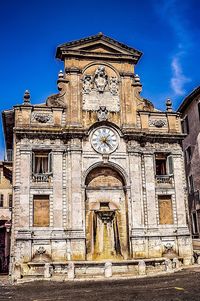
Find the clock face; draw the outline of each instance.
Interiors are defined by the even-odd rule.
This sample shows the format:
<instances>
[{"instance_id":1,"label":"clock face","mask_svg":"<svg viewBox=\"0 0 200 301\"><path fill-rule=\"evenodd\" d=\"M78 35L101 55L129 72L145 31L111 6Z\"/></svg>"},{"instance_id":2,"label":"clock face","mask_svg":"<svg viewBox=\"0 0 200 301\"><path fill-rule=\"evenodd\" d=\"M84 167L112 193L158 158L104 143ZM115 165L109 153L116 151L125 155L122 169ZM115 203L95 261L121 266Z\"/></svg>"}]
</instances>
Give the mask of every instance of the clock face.
<instances>
[{"instance_id":1,"label":"clock face","mask_svg":"<svg viewBox=\"0 0 200 301\"><path fill-rule=\"evenodd\" d=\"M91 142L93 147L96 151L104 154L113 152L117 147L118 143L118 141L116 133L112 130L106 127L102 127L95 130L92 135Z\"/></svg>"}]
</instances>

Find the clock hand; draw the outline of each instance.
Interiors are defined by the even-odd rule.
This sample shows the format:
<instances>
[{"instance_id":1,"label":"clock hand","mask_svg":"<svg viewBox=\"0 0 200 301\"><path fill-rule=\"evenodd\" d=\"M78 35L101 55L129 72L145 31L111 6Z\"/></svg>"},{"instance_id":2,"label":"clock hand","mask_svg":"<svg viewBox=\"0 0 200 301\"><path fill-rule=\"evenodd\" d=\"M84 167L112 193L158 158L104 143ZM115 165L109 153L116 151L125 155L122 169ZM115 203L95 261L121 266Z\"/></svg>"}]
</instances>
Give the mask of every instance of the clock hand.
<instances>
[{"instance_id":1,"label":"clock hand","mask_svg":"<svg viewBox=\"0 0 200 301\"><path fill-rule=\"evenodd\" d=\"M112 147L112 145L107 141L105 141L105 145L106 143L111 149Z\"/></svg>"}]
</instances>

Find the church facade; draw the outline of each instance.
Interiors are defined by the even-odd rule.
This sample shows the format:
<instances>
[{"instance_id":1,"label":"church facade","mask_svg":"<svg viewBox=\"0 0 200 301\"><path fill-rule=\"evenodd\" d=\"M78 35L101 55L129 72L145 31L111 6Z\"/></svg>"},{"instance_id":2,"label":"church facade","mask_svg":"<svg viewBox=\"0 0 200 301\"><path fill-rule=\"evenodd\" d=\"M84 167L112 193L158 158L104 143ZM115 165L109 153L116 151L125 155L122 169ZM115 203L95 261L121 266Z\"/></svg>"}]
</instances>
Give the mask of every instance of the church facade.
<instances>
[{"instance_id":1,"label":"church facade","mask_svg":"<svg viewBox=\"0 0 200 301\"><path fill-rule=\"evenodd\" d=\"M45 262L55 267L56 263L66 265L70 262L82 262L123 261L135 259L161 258L170 253L179 258L192 258L192 245L187 223L187 202L183 155L181 146L182 136L179 114L172 111L171 101L167 99L165 112L157 111L151 102L140 95L142 88L139 76L135 74L135 67L141 56L140 52L100 33L94 36L60 45L57 49L56 57L64 62L64 71L58 74L58 93L49 97L44 104L31 105L29 91L25 92L23 104L3 112L4 129L7 151L13 150L13 212L11 242L11 272L15 278L32 273Z\"/></svg>"}]
</instances>

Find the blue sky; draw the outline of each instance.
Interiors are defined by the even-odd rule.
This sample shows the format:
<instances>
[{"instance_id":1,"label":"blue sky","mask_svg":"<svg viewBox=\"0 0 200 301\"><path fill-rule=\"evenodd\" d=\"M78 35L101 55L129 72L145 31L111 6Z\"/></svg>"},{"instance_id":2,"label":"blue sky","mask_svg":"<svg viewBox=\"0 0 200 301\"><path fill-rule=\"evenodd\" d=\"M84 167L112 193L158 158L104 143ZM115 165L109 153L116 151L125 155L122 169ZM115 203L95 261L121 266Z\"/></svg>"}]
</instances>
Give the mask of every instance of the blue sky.
<instances>
[{"instance_id":1,"label":"blue sky","mask_svg":"<svg viewBox=\"0 0 200 301\"><path fill-rule=\"evenodd\" d=\"M135 70L140 76L143 87L142 95L152 101L157 108L165 109L165 98L170 97L173 102L174 109L177 109L184 97L200 84L199 78L200 46L200 23L199 18L200 4L199 0L127 0L121 1L117 0L81 1L62 0L58 1L45 0L24 1L20 0L1 1L0 13L0 96L1 110L8 109L14 105L22 103L24 91L28 89L31 94L31 103L41 103L51 94L57 92L56 82L58 72L62 67L62 63L55 59L55 50L58 45L68 41L77 39L101 32L137 49L143 52L143 55ZM1 132L0 137L0 160L3 155L3 136Z\"/></svg>"}]
</instances>

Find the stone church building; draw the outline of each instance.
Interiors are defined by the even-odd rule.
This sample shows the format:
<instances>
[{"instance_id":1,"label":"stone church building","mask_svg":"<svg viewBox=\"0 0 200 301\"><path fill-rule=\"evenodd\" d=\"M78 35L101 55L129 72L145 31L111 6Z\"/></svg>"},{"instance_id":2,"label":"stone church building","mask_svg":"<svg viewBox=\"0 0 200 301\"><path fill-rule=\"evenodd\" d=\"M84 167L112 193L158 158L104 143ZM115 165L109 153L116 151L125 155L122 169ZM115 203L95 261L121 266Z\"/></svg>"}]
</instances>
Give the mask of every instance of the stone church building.
<instances>
[{"instance_id":1,"label":"stone church building","mask_svg":"<svg viewBox=\"0 0 200 301\"><path fill-rule=\"evenodd\" d=\"M10 268L14 278L29 275L36 276L42 273L44 265L48 264L54 273L63 273L70 262L89 264L108 261L118 262L142 259L161 258L170 253L179 258L191 258L192 252L191 240L187 223L187 202L183 155L181 145L183 137L181 132L180 117L178 113L172 111L171 101L167 100L165 113L155 109L152 103L140 95L142 88L139 77L135 72L135 67L141 56L141 52L100 33L94 36L59 45L55 56L64 63L64 71L59 73L57 84L59 92L48 97L45 103L31 106L29 91L25 92L23 104L3 112L4 131L7 151L13 150L13 206Z\"/></svg>"}]
</instances>

